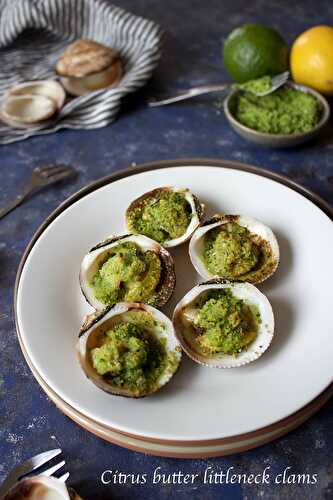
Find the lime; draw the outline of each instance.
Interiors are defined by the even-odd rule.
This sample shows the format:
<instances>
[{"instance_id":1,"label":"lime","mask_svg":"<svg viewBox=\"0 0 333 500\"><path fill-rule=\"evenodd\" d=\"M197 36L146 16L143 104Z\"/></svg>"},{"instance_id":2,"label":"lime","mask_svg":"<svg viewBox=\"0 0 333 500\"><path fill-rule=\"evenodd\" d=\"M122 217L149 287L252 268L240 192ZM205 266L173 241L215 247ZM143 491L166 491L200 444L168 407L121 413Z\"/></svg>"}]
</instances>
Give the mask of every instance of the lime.
<instances>
[{"instance_id":1,"label":"lime","mask_svg":"<svg viewBox=\"0 0 333 500\"><path fill-rule=\"evenodd\" d=\"M225 67L232 78L238 82L244 82L259 78L265 75L272 75L280 73L288 69L288 46L277 31L267 26L256 24L244 24L231 32L225 41L223 49L223 58Z\"/></svg>"}]
</instances>

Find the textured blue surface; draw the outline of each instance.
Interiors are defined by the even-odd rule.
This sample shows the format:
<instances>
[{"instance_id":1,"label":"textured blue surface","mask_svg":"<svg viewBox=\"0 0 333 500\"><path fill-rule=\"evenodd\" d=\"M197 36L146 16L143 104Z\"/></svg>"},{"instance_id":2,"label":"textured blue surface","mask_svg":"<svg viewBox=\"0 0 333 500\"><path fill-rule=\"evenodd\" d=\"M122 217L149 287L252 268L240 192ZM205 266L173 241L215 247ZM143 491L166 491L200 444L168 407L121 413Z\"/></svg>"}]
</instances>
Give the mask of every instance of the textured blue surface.
<instances>
[{"instance_id":1,"label":"textured blue surface","mask_svg":"<svg viewBox=\"0 0 333 500\"><path fill-rule=\"evenodd\" d=\"M147 109L145 99L160 90L169 90L210 82L223 81L227 78L220 61L221 41L235 25L245 22L263 22L277 27L289 42L301 31L312 25L333 22L333 4L331 0L317 0L315 8L312 0L277 1L269 0L211 0L207 2L196 0L159 2L155 0L119 0L119 5L160 22L166 30L164 57L150 85L127 101L117 122L105 129L89 131L66 131L53 135L35 138L1 148L1 178L0 187L1 205L11 199L36 165L52 162L63 162L75 166L80 174L75 182L52 188L33 198L0 222L0 481L7 471L28 456L59 445L63 448L71 476L71 482L86 499L176 498L181 499L264 499L333 498L332 453L333 421L333 401L328 402L315 416L297 430L273 443L245 453L225 458L184 461L149 457L108 444L81 429L56 409L35 381L22 356L16 337L13 318L12 293L16 270L23 251L36 229L55 207L68 196L91 181L133 164L162 159L194 156L224 158L251 163L285 174L315 191L329 202L333 202L333 129L332 124L314 143L292 150L270 150L260 149L238 138L227 125L223 116L213 105L213 98L204 98L167 108ZM178 471L200 473L209 465L218 469L233 466L240 473L260 472L268 465L276 474L289 466L297 473L319 474L317 485L243 486L205 486L199 481L193 487L189 485L164 486L148 484L144 486L122 485L102 486L99 475L107 468L128 473L149 473L159 465L167 474Z\"/></svg>"}]
</instances>

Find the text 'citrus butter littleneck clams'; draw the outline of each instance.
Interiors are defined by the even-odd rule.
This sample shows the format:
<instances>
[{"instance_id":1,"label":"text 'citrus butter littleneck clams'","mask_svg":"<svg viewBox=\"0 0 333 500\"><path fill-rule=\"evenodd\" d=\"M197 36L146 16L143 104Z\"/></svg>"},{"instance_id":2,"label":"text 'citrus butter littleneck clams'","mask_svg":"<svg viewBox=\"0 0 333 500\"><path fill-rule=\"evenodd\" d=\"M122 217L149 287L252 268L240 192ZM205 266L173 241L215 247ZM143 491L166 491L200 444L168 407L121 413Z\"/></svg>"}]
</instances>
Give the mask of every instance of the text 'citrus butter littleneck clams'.
<instances>
[{"instance_id":1,"label":"text 'citrus butter littleneck clams'","mask_svg":"<svg viewBox=\"0 0 333 500\"><path fill-rule=\"evenodd\" d=\"M176 187L160 187L147 192L133 201L126 210L126 225L129 232L136 234L143 234L157 241L165 247L173 247L181 244L188 240L202 221L204 213L204 205L199 202L198 198L187 189Z\"/></svg>"},{"instance_id":2,"label":"text 'citrus butter littleneck clams'","mask_svg":"<svg viewBox=\"0 0 333 500\"><path fill-rule=\"evenodd\" d=\"M176 337L172 323L169 318L160 311L146 304L122 302L87 316L81 330L77 347L80 365L88 378L99 388L108 393L116 395L136 398L146 396L155 392L169 382L178 369L181 359L181 347Z\"/></svg>"},{"instance_id":3,"label":"text 'citrus butter littleneck clams'","mask_svg":"<svg viewBox=\"0 0 333 500\"><path fill-rule=\"evenodd\" d=\"M160 307L166 304L174 291L176 281L173 258L167 250L155 241L143 235L124 235L112 237L100 243L91 249L82 261L80 271L80 282L81 290L87 301L96 309L102 309L106 306L111 306L119 302L141 302Z\"/></svg>"}]
</instances>

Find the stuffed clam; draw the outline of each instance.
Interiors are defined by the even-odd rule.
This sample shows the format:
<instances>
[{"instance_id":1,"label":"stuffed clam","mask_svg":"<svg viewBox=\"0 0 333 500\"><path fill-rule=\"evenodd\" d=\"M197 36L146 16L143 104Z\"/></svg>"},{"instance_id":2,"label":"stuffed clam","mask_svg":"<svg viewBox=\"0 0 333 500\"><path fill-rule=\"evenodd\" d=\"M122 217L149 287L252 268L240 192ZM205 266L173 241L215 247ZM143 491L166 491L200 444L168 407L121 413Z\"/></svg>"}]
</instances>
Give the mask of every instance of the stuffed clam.
<instances>
[{"instance_id":1,"label":"stuffed clam","mask_svg":"<svg viewBox=\"0 0 333 500\"><path fill-rule=\"evenodd\" d=\"M196 230L191 239L189 247L191 262L199 274L205 279L210 279L214 277L219 277L230 280L246 281L254 284L262 282L273 274L277 268L279 261L279 247L275 236L271 229L259 221L251 217L236 215L222 215L215 215Z\"/></svg>"},{"instance_id":2,"label":"stuffed clam","mask_svg":"<svg viewBox=\"0 0 333 500\"><path fill-rule=\"evenodd\" d=\"M271 306L267 298L253 284L240 282L230 282L216 279L196 286L186 294L176 306L173 317L173 322L177 337L185 352L195 361L208 367L225 368L238 367L249 363L260 357L269 346L272 340L274 331L274 318Z\"/></svg>"},{"instance_id":3,"label":"stuffed clam","mask_svg":"<svg viewBox=\"0 0 333 500\"><path fill-rule=\"evenodd\" d=\"M175 187L161 187L148 192L133 201L126 210L126 225L128 230L132 233L139 234L143 234L157 241L165 247L173 247L181 244L188 240L199 225L203 217L204 211L204 205L200 203L196 196L187 189Z\"/></svg>"},{"instance_id":4,"label":"stuffed clam","mask_svg":"<svg viewBox=\"0 0 333 500\"><path fill-rule=\"evenodd\" d=\"M172 323L162 312L146 304L134 303L118 303L114 307L95 312L87 317L81 329L77 348L80 365L89 379L99 388L111 394L136 398L146 396L155 392L168 383L177 370L181 360L181 347L176 337Z\"/></svg>"},{"instance_id":5,"label":"stuffed clam","mask_svg":"<svg viewBox=\"0 0 333 500\"><path fill-rule=\"evenodd\" d=\"M167 250L155 241L142 235L124 235L112 237L92 248L82 261L80 272L80 283L82 292L88 302L96 309L101 309L119 302L143 302L158 307L162 306L167 303L175 288L175 275L173 259Z\"/></svg>"},{"instance_id":6,"label":"stuffed clam","mask_svg":"<svg viewBox=\"0 0 333 500\"><path fill-rule=\"evenodd\" d=\"M84 500L71 488L67 487L65 483L57 478L40 475L41 476L32 476L24 478L17 483L8 491L4 497L1 497L2 500L23 500L21 499L30 500Z\"/></svg>"}]
</instances>

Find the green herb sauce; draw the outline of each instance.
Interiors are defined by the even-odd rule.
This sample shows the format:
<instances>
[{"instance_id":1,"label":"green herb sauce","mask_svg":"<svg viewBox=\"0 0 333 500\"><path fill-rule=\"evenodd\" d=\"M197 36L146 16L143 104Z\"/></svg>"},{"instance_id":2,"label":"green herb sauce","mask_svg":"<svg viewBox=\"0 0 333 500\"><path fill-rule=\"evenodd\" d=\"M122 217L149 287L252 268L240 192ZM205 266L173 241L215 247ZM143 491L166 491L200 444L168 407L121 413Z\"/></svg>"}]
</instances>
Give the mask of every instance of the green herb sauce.
<instances>
[{"instance_id":1,"label":"green herb sauce","mask_svg":"<svg viewBox=\"0 0 333 500\"><path fill-rule=\"evenodd\" d=\"M107 306L121 301L136 302L142 302L154 305L158 299L156 291L160 281L161 275L161 263L157 254L152 251L143 251L133 242L128 241L117 245L110 250L101 263L97 271L92 277L89 284L93 289L95 298Z\"/></svg>"},{"instance_id":2,"label":"green herb sauce","mask_svg":"<svg viewBox=\"0 0 333 500\"><path fill-rule=\"evenodd\" d=\"M322 107L320 103L314 96L296 89L287 87L283 87L266 96L259 97L249 92L240 93L235 96L235 105L233 114L237 121L251 129L266 133L277 134L291 134L309 132L319 123L322 112Z\"/></svg>"},{"instance_id":3,"label":"green herb sauce","mask_svg":"<svg viewBox=\"0 0 333 500\"><path fill-rule=\"evenodd\" d=\"M260 323L260 315L258 309L254 306L249 306L245 301L234 296L231 289L226 288L219 290L211 290L198 306L197 311L193 323L194 327L198 333L196 339L202 350L208 354L213 354L217 353L235 355L245 350L256 337L258 333L258 327Z\"/></svg>"},{"instance_id":4,"label":"green herb sauce","mask_svg":"<svg viewBox=\"0 0 333 500\"><path fill-rule=\"evenodd\" d=\"M270 76L265 76L258 79L252 80L251 80L242 84L234 84L233 87L254 93L261 93L266 92L270 90L272 86L272 80Z\"/></svg>"},{"instance_id":5,"label":"green herb sauce","mask_svg":"<svg viewBox=\"0 0 333 500\"><path fill-rule=\"evenodd\" d=\"M173 239L180 237L184 234L191 220L191 208L184 195L180 192L164 191L160 191L154 199L147 198L142 205L135 208L127 215L128 224L132 232L139 234L143 234L161 243Z\"/></svg>"},{"instance_id":6,"label":"green herb sauce","mask_svg":"<svg viewBox=\"0 0 333 500\"><path fill-rule=\"evenodd\" d=\"M120 321L105 333L97 346L90 350L90 357L93 368L101 375L108 379L112 385L128 389L136 396L152 391L162 373L166 370L169 360L165 343L152 333L153 329L160 326L148 312L135 312L126 314L126 321Z\"/></svg>"},{"instance_id":7,"label":"green herb sauce","mask_svg":"<svg viewBox=\"0 0 333 500\"><path fill-rule=\"evenodd\" d=\"M251 234L248 229L233 222L229 222L209 231L204 238L203 260L206 267L210 273L229 279L239 278L257 267L261 256L261 251L259 246L251 240Z\"/></svg>"}]
</instances>

